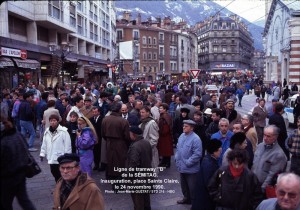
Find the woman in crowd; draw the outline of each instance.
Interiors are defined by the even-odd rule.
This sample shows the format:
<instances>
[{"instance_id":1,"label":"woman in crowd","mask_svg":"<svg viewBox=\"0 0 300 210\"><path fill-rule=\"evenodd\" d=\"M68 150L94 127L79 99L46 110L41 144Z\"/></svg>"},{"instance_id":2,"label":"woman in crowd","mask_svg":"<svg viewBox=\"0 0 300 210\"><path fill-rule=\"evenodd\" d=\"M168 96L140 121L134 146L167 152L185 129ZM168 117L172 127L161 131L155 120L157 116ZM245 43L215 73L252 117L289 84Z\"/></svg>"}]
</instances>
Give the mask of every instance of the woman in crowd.
<instances>
[{"instance_id":1,"label":"woman in crowd","mask_svg":"<svg viewBox=\"0 0 300 210\"><path fill-rule=\"evenodd\" d=\"M78 115L75 111L72 111L70 114L70 121L68 122L67 123L66 127L68 128L68 132L70 136L71 139L72 153L76 153L76 145L75 145L77 134L76 136L76 132L78 128L77 121L79 116Z\"/></svg>"},{"instance_id":2,"label":"woman in crowd","mask_svg":"<svg viewBox=\"0 0 300 210\"><path fill-rule=\"evenodd\" d=\"M91 122L85 117L81 117L77 119L78 129L76 132L77 137L76 140L76 146L77 152L80 158L80 167L82 171L88 173L89 176L91 176L92 168L92 164L94 159L93 152L94 145L98 142L97 135L93 126Z\"/></svg>"},{"instance_id":3,"label":"woman in crowd","mask_svg":"<svg viewBox=\"0 0 300 210\"><path fill-rule=\"evenodd\" d=\"M192 210L211 210L215 209L215 204L211 198L209 194L207 186L211 177L213 176L216 171L219 167L218 162L218 158L220 157L222 150L222 142L216 139L213 139L207 142L207 153L205 157L203 159L201 165L200 170L198 174L195 193L195 198L192 202Z\"/></svg>"},{"instance_id":4,"label":"woman in crowd","mask_svg":"<svg viewBox=\"0 0 300 210\"><path fill-rule=\"evenodd\" d=\"M66 153L71 153L72 149L71 148L71 139L66 127L61 126L59 123L59 118L58 114L53 114L49 116L49 121L50 125L45 131L43 138L43 142L41 148L40 156L40 160L43 161L44 157L46 157L50 166L50 169L52 174L55 179L56 183L58 181L61 176L59 169L59 165L57 159L60 156Z\"/></svg>"},{"instance_id":5,"label":"woman in crowd","mask_svg":"<svg viewBox=\"0 0 300 210\"><path fill-rule=\"evenodd\" d=\"M171 163L170 161L173 154L173 150L172 127L172 120L171 116L167 113L169 107L166 103L162 103L159 108L160 115L159 122L159 135L158 144L157 146L159 154L162 158L161 162L160 162L159 166L169 168Z\"/></svg>"},{"instance_id":6,"label":"woman in crowd","mask_svg":"<svg viewBox=\"0 0 300 210\"><path fill-rule=\"evenodd\" d=\"M247 168L247 163L248 159L247 154L245 150L233 149L235 150L230 151L227 157L229 164L218 169L211 179L208 185L208 188L210 195L216 204L216 210L254 210L263 199L263 195L261 191L261 187L257 178L256 175Z\"/></svg>"}]
</instances>

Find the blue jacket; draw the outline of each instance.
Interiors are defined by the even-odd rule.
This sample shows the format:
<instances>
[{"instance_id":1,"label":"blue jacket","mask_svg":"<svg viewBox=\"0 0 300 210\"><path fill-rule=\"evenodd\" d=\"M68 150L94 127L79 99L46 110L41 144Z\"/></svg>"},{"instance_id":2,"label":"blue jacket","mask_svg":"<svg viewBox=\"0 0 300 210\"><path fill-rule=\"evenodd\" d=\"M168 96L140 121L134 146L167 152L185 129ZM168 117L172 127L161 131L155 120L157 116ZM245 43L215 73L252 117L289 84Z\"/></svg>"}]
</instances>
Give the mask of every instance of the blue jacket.
<instances>
[{"instance_id":1,"label":"blue jacket","mask_svg":"<svg viewBox=\"0 0 300 210\"><path fill-rule=\"evenodd\" d=\"M184 133L181 134L178 140L177 149L175 156L175 160L177 168L180 173L184 173L191 174L197 173L200 169L200 161L202 154L202 144L201 140L197 134L193 132L191 132L191 133L187 135Z\"/></svg>"},{"instance_id":2,"label":"blue jacket","mask_svg":"<svg viewBox=\"0 0 300 210\"><path fill-rule=\"evenodd\" d=\"M217 131L219 132L213 134L211 137L211 139L217 139L221 141L222 143L222 151L221 155L219 159L219 166L223 165L222 164L222 162L223 156L227 149L229 148L230 144L230 140L233 134L232 130L227 132L225 137L222 137L221 131Z\"/></svg>"}]
</instances>

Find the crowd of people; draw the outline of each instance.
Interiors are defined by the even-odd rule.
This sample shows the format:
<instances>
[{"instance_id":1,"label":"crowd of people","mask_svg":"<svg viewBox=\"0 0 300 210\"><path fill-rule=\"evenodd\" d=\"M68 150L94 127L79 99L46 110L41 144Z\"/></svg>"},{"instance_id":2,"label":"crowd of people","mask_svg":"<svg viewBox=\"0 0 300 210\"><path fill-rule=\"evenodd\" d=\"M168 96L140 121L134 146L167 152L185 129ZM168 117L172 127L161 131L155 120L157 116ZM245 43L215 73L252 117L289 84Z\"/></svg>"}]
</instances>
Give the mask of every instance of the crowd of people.
<instances>
[{"instance_id":1,"label":"crowd of people","mask_svg":"<svg viewBox=\"0 0 300 210\"><path fill-rule=\"evenodd\" d=\"M106 179L122 179L122 172L114 169L131 167L144 168L170 167L174 155L174 161L180 176L180 181L183 197L177 204L192 204L191 209L219 210L223 209L230 210L264 209L266 205L273 206L267 209L286 209L295 210L300 208L300 148L300 96L296 101L296 128L291 135L287 134L286 125L282 116L284 107L280 100L279 85L274 86L271 93L265 85L257 83L253 86L254 94L258 96L257 104L250 113L242 115L235 109L236 101L241 108L243 95L249 94L248 84L229 84L222 87L219 95L207 91L204 86L197 85L194 98L192 86L187 82L180 86L163 83L149 89L142 82L129 87L124 83L121 87L111 84L95 84L79 83L73 87L66 85L47 88L31 84L27 87L20 85L12 91L6 89L2 91L1 104L1 203L1 209L12 209L12 200L16 196L23 209L35 209L27 196L25 184L25 176L20 173L25 164L17 158L13 159L21 149L19 140L24 142L29 152L39 152L40 160L47 160L56 183L54 194L54 209L104 209L104 201L101 192L91 177L92 171L105 171ZM134 209L151 209L150 193L131 193ZM280 187L276 189L278 200L264 201L267 191L275 184L277 176ZM2 196L8 183L16 179L20 181L15 182L8 195ZM271 107L266 107L265 93L273 96ZM287 160L291 160L290 174L278 175L286 172ZM75 190L80 198L78 202L71 203ZM37 138L40 142L40 148L35 147ZM286 208L290 201L294 202L293 206ZM12 168L11 162L20 161ZM11 145L11 137L15 138L15 142ZM28 137L28 142L24 141Z\"/></svg>"}]
</instances>

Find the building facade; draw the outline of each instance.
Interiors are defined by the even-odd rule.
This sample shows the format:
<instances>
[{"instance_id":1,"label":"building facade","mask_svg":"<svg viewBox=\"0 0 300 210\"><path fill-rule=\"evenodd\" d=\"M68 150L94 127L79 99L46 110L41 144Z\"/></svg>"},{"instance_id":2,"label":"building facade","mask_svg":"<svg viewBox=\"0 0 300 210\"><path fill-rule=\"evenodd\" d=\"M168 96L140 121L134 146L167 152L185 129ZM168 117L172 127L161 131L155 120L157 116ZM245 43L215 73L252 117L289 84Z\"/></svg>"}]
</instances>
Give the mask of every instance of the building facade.
<instances>
[{"instance_id":1,"label":"building facade","mask_svg":"<svg viewBox=\"0 0 300 210\"><path fill-rule=\"evenodd\" d=\"M211 17L195 25L194 31L196 32L198 39L198 63L199 68L213 74L224 74L237 71L238 70L245 70L251 68L251 60L254 48L253 45L254 42L250 33L248 30L246 25L235 15L224 17L218 16Z\"/></svg>"},{"instance_id":2,"label":"building facade","mask_svg":"<svg viewBox=\"0 0 300 210\"><path fill-rule=\"evenodd\" d=\"M300 2L296 1L291 2L287 1L273 0L269 10L267 19L263 35L264 39L265 57L265 80L268 81L282 82L286 78L288 82L300 84L300 71L299 48L300 44L299 27L299 17L296 15L299 14L300 8Z\"/></svg>"},{"instance_id":3,"label":"building facade","mask_svg":"<svg viewBox=\"0 0 300 210\"><path fill-rule=\"evenodd\" d=\"M53 85L58 82L70 83L72 79L84 81L92 78L100 80L104 78L108 75L106 68L109 59L112 60L115 55L116 45L114 38L115 34L115 10L113 1L48 1L20 1L14 2L8 1L1 4L0 8L1 22L0 39L1 53L0 68L4 69L1 73L11 78L9 82L1 81L1 84L7 87L14 87L21 82L27 83L28 82L44 83L46 86ZM18 57L12 57L12 54L2 52L18 52L26 52L26 58Z\"/></svg>"},{"instance_id":4,"label":"building facade","mask_svg":"<svg viewBox=\"0 0 300 210\"><path fill-rule=\"evenodd\" d=\"M163 80L180 79L185 72L192 68L196 68L196 36L182 31L168 16L162 20L158 17L156 21L149 19L145 21L142 21L140 13L135 20L131 20L131 14L128 12L124 12L123 19L117 21L117 40L119 48L119 58L122 62L123 71L121 77L129 77L134 80L138 78L151 81L156 80ZM124 42L128 42L132 47L132 56L125 58L126 56L122 54L125 50L128 54L129 47L125 49L122 47Z\"/></svg>"}]
</instances>

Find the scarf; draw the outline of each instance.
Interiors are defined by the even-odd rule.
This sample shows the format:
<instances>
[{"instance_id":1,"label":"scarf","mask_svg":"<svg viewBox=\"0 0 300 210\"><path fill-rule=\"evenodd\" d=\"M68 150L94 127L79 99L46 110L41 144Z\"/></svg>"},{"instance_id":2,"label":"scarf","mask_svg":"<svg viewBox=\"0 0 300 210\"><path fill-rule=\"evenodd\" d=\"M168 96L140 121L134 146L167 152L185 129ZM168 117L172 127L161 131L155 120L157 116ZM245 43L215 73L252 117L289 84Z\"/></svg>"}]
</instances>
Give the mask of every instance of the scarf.
<instances>
[{"instance_id":1,"label":"scarf","mask_svg":"<svg viewBox=\"0 0 300 210\"><path fill-rule=\"evenodd\" d=\"M51 125L49 128L49 131L53 134L51 135L55 135L55 132L58 126L55 128L54 129Z\"/></svg>"},{"instance_id":2,"label":"scarf","mask_svg":"<svg viewBox=\"0 0 300 210\"><path fill-rule=\"evenodd\" d=\"M231 163L230 162L229 167L230 171L234 178L236 177L240 177L244 170L244 167L240 168L237 169L233 167Z\"/></svg>"},{"instance_id":3,"label":"scarf","mask_svg":"<svg viewBox=\"0 0 300 210\"><path fill-rule=\"evenodd\" d=\"M141 120L141 127L142 131L144 131L146 124L152 120L154 119L152 117L148 117L146 118Z\"/></svg>"},{"instance_id":4,"label":"scarf","mask_svg":"<svg viewBox=\"0 0 300 210\"><path fill-rule=\"evenodd\" d=\"M244 129L244 130L245 135L247 133L249 129L253 127L253 126L252 122L249 126Z\"/></svg>"},{"instance_id":5,"label":"scarf","mask_svg":"<svg viewBox=\"0 0 300 210\"><path fill-rule=\"evenodd\" d=\"M63 180L62 183L60 191L60 204L62 208L64 204L70 194L75 186L77 179L76 177L76 179L69 182Z\"/></svg>"}]
</instances>

